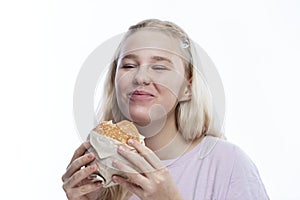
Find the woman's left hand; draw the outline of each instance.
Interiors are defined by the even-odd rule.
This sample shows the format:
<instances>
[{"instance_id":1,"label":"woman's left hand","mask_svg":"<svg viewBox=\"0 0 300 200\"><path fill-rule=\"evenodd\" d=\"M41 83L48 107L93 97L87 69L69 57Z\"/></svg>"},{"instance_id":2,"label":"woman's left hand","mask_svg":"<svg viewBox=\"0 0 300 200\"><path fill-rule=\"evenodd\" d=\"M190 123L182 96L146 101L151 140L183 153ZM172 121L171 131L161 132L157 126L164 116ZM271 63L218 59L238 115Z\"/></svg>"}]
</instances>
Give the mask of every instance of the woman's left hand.
<instances>
[{"instance_id":1,"label":"woman's left hand","mask_svg":"<svg viewBox=\"0 0 300 200\"><path fill-rule=\"evenodd\" d=\"M126 188L131 192L135 194L143 200L155 199L158 200L166 200L170 199L175 200L183 199L180 194L178 189L171 176L167 168L163 164L160 159L156 156L154 152L145 146L133 140L129 140L129 145L135 148L138 153L133 152L129 150L126 146L122 145L118 147L118 152L131 163L133 164L138 171L127 165L125 165L121 160L116 160L113 162L113 166L121 171L125 173L128 178L124 178L119 176L113 176L113 180L117 183Z\"/></svg>"}]
</instances>

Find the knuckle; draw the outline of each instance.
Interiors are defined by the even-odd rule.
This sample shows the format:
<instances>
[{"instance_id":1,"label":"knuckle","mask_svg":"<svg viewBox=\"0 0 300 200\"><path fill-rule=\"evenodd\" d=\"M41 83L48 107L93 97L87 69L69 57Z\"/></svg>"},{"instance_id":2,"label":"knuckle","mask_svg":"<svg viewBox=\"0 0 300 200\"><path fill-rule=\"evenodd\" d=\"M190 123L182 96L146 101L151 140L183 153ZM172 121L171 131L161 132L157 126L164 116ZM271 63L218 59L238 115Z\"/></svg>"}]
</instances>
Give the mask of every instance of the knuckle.
<instances>
[{"instance_id":1,"label":"knuckle","mask_svg":"<svg viewBox=\"0 0 300 200\"><path fill-rule=\"evenodd\" d=\"M132 152L128 152L125 156L127 156L128 159L134 161L134 160L139 161L141 160Z\"/></svg>"},{"instance_id":2,"label":"knuckle","mask_svg":"<svg viewBox=\"0 0 300 200\"><path fill-rule=\"evenodd\" d=\"M137 180L140 174L138 173L133 173L131 178L133 182L134 180L135 182L136 178Z\"/></svg>"},{"instance_id":3,"label":"knuckle","mask_svg":"<svg viewBox=\"0 0 300 200\"><path fill-rule=\"evenodd\" d=\"M73 164L69 166L75 169L79 169L80 167L80 162L79 164L78 160L76 160L72 163Z\"/></svg>"},{"instance_id":4,"label":"knuckle","mask_svg":"<svg viewBox=\"0 0 300 200\"><path fill-rule=\"evenodd\" d=\"M158 179L155 179L155 184L159 186L160 184L161 186L162 180L160 178L156 178Z\"/></svg>"},{"instance_id":5,"label":"knuckle","mask_svg":"<svg viewBox=\"0 0 300 200\"><path fill-rule=\"evenodd\" d=\"M65 173L61 178L62 182L66 181L65 180Z\"/></svg>"},{"instance_id":6,"label":"knuckle","mask_svg":"<svg viewBox=\"0 0 300 200\"><path fill-rule=\"evenodd\" d=\"M72 199L73 197L73 192L67 191L66 190L66 195L68 199Z\"/></svg>"},{"instance_id":7,"label":"knuckle","mask_svg":"<svg viewBox=\"0 0 300 200\"><path fill-rule=\"evenodd\" d=\"M84 186L81 186L79 190L81 194L86 194L88 191L88 187L86 185L82 185Z\"/></svg>"},{"instance_id":8,"label":"knuckle","mask_svg":"<svg viewBox=\"0 0 300 200\"><path fill-rule=\"evenodd\" d=\"M85 178L88 174L89 176L90 170L91 172L90 167L86 167L81 169L79 171L73 175L73 177L72 177L75 182L78 182Z\"/></svg>"},{"instance_id":9,"label":"knuckle","mask_svg":"<svg viewBox=\"0 0 300 200\"><path fill-rule=\"evenodd\" d=\"M74 155L79 156L81 153L81 149L79 148L75 150Z\"/></svg>"},{"instance_id":10,"label":"knuckle","mask_svg":"<svg viewBox=\"0 0 300 200\"><path fill-rule=\"evenodd\" d=\"M147 199L151 199L152 198L154 194L153 190L149 190L148 192L144 194L144 198Z\"/></svg>"},{"instance_id":11,"label":"knuckle","mask_svg":"<svg viewBox=\"0 0 300 200\"><path fill-rule=\"evenodd\" d=\"M128 174L127 182L131 183L135 183L138 177L138 173L133 173L129 175Z\"/></svg>"},{"instance_id":12,"label":"knuckle","mask_svg":"<svg viewBox=\"0 0 300 200\"><path fill-rule=\"evenodd\" d=\"M169 173L168 168L164 167L159 170L161 174L168 174Z\"/></svg>"},{"instance_id":13,"label":"knuckle","mask_svg":"<svg viewBox=\"0 0 300 200\"><path fill-rule=\"evenodd\" d=\"M76 173L73 175L73 179L75 182L79 182L81 175L81 173Z\"/></svg>"},{"instance_id":14,"label":"knuckle","mask_svg":"<svg viewBox=\"0 0 300 200\"><path fill-rule=\"evenodd\" d=\"M66 183L65 182L62 186L63 190L67 193L68 192L68 188Z\"/></svg>"},{"instance_id":15,"label":"knuckle","mask_svg":"<svg viewBox=\"0 0 300 200\"><path fill-rule=\"evenodd\" d=\"M85 155L80 157L74 161L75 166L76 168L80 168L89 162L89 158L88 154Z\"/></svg>"},{"instance_id":16,"label":"knuckle","mask_svg":"<svg viewBox=\"0 0 300 200\"><path fill-rule=\"evenodd\" d=\"M79 158L75 160L73 164L75 168L79 169L86 164L86 158L84 157L79 157Z\"/></svg>"}]
</instances>

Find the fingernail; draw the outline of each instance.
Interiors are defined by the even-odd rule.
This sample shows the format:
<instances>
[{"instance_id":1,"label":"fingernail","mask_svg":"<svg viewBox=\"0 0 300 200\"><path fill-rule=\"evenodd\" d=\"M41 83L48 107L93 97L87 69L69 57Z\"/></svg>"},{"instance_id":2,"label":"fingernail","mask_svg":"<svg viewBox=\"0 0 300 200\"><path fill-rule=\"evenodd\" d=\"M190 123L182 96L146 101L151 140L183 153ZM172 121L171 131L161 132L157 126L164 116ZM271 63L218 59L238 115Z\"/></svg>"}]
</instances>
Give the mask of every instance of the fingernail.
<instances>
[{"instance_id":1,"label":"fingernail","mask_svg":"<svg viewBox=\"0 0 300 200\"><path fill-rule=\"evenodd\" d=\"M92 159L93 157L93 153L89 153L88 156L89 159Z\"/></svg>"},{"instance_id":2,"label":"fingernail","mask_svg":"<svg viewBox=\"0 0 300 200\"><path fill-rule=\"evenodd\" d=\"M119 179L117 176L113 176L112 178L114 182L118 183Z\"/></svg>"},{"instance_id":3,"label":"fingernail","mask_svg":"<svg viewBox=\"0 0 300 200\"><path fill-rule=\"evenodd\" d=\"M96 187L102 186L102 183L98 181L97 183L96 181Z\"/></svg>"},{"instance_id":4,"label":"fingernail","mask_svg":"<svg viewBox=\"0 0 300 200\"><path fill-rule=\"evenodd\" d=\"M97 166L98 165L95 164L91 165L91 170L96 170Z\"/></svg>"},{"instance_id":5,"label":"fingernail","mask_svg":"<svg viewBox=\"0 0 300 200\"><path fill-rule=\"evenodd\" d=\"M118 147L119 151L125 151L125 148L122 146L120 146Z\"/></svg>"},{"instance_id":6,"label":"fingernail","mask_svg":"<svg viewBox=\"0 0 300 200\"><path fill-rule=\"evenodd\" d=\"M134 140L133 139L129 139L128 142L128 144L132 145L133 143L134 145Z\"/></svg>"}]
</instances>

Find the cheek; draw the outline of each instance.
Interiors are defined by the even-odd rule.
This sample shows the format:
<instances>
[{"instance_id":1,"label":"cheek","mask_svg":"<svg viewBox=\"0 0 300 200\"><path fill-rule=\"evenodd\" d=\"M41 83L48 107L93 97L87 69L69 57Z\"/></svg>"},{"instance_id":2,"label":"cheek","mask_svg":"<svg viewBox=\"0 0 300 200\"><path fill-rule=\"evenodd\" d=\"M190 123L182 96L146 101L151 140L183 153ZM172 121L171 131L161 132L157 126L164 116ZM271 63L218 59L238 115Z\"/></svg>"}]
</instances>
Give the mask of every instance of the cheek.
<instances>
[{"instance_id":1,"label":"cheek","mask_svg":"<svg viewBox=\"0 0 300 200\"><path fill-rule=\"evenodd\" d=\"M118 77L120 76L116 76L115 83L115 88L117 100L119 102L121 102L124 97L126 97L126 94L128 90L128 80L124 79L124 76Z\"/></svg>"},{"instance_id":2,"label":"cheek","mask_svg":"<svg viewBox=\"0 0 300 200\"><path fill-rule=\"evenodd\" d=\"M132 81L132 77L131 73L117 72L116 75L115 80L115 84L117 95L121 95L122 93L126 92L131 85Z\"/></svg>"},{"instance_id":3,"label":"cheek","mask_svg":"<svg viewBox=\"0 0 300 200\"><path fill-rule=\"evenodd\" d=\"M129 113L129 99L127 96L127 94L131 91L132 83L131 85L132 80L129 75L131 73L117 73L115 79L115 89L118 106L121 112L127 119L132 120Z\"/></svg>"},{"instance_id":4,"label":"cheek","mask_svg":"<svg viewBox=\"0 0 300 200\"><path fill-rule=\"evenodd\" d=\"M177 98L179 98L182 91L182 89L187 82L187 80L180 74L176 72L171 72L165 77L169 77L167 78L158 76L156 79L156 83L162 86L162 88L164 88L162 93L166 93L164 92L170 93ZM170 96L172 96L171 94Z\"/></svg>"},{"instance_id":5,"label":"cheek","mask_svg":"<svg viewBox=\"0 0 300 200\"><path fill-rule=\"evenodd\" d=\"M160 86L160 95L161 93L159 100L158 98L158 103L164 107L166 112L168 113L169 112L177 105L178 101L178 95L174 93L175 92L169 89L169 88L164 86Z\"/></svg>"}]
</instances>

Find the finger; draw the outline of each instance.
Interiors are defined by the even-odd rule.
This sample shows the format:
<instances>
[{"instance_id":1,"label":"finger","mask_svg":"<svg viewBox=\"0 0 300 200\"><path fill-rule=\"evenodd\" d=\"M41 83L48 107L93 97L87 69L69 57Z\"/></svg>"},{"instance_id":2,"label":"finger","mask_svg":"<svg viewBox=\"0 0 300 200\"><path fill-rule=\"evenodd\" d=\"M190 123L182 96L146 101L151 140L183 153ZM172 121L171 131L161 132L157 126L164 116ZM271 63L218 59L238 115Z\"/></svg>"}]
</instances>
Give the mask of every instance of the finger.
<instances>
[{"instance_id":1,"label":"finger","mask_svg":"<svg viewBox=\"0 0 300 200\"><path fill-rule=\"evenodd\" d=\"M141 186L142 188L146 188L148 184L148 179L146 177L139 173L135 170L129 166L123 163L122 161L118 160L114 160L112 164L113 166L119 170L124 173L124 174L127 178L126 180L137 185Z\"/></svg>"},{"instance_id":2,"label":"finger","mask_svg":"<svg viewBox=\"0 0 300 200\"><path fill-rule=\"evenodd\" d=\"M82 143L75 151L73 156L68 166L75 160L83 155L84 155L84 154L91 145L87 140L86 142Z\"/></svg>"},{"instance_id":3,"label":"finger","mask_svg":"<svg viewBox=\"0 0 300 200\"><path fill-rule=\"evenodd\" d=\"M82 167L85 166L91 162L95 159L95 155L93 153L89 153L85 155L80 157L75 160L69 165L65 174L63 175L62 180L64 181L66 179L70 177L77 171Z\"/></svg>"},{"instance_id":4,"label":"finger","mask_svg":"<svg viewBox=\"0 0 300 200\"><path fill-rule=\"evenodd\" d=\"M72 188L71 190L65 190L66 193L68 197L68 199L72 199L75 198L88 194L97 190L101 188L102 188L102 184L99 182L95 182L97 183L92 183L80 186L76 188Z\"/></svg>"},{"instance_id":5,"label":"finger","mask_svg":"<svg viewBox=\"0 0 300 200\"><path fill-rule=\"evenodd\" d=\"M140 173L146 173L153 172L155 169L139 154L130 150L130 149L123 145L120 145L118 148L118 152L125 158L135 166L138 168Z\"/></svg>"},{"instance_id":6,"label":"finger","mask_svg":"<svg viewBox=\"0 0 300 200\"><path fill-rule=\"evenodd\" d=\"M132 193L136 194L138 196L142 196L143 192L143 188L141 186L134 184L130 182L126 179L122 177L118 176L113 176L112 178L114 182L119 184L120 185L125 188Z\"/></svg>"},{"instance_id":7,"label":"finger","mask_svg":"<svg viewBox=\"0 0 300 200\"><path fill-rule=\"evenodd\" d=\"M79 184L79 183L87 178L88 178L88 176L97 171L97 166L98 165L95 164L91 165L80 170L75 173L67 180L65 184L70 188L74 187Z\"/></svg>"},{"instance_id":8,"label":"finger","mask_svg":"<svg viewBox=\"0 0 300 200\"><path fill-rule=\"evenodd\" d=\"M75 193L79 193L79 196L81 196L92 192L102 187L102 184L99 182L97 182L95 183L83 185L79 187L75 188Z\"/></svg>"},{"instance_id":9,"label":"finger","mask_svg":"<svg viewBox=\"0 0 300 200\"><path fill-rule=\"evenodd\" d=\"M151 166L155 168L156 169L160 169L165 167L161 161L153 151L147 147L134 140L130 139L128 142L129 145L135 148L140 155L144 157L146 161L151 164Z\"/></svg>"}]
</instances>

